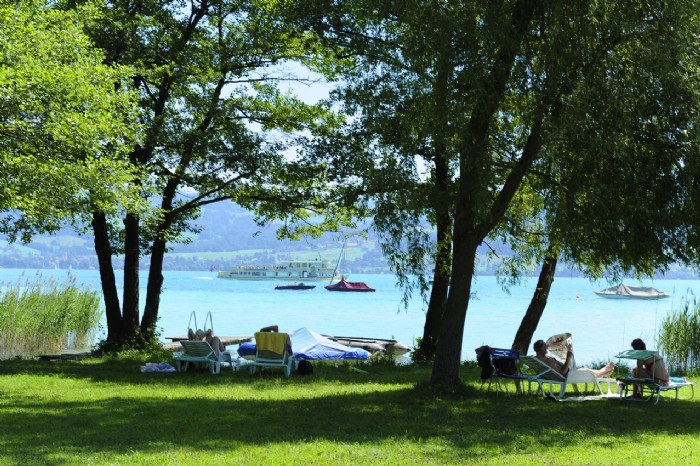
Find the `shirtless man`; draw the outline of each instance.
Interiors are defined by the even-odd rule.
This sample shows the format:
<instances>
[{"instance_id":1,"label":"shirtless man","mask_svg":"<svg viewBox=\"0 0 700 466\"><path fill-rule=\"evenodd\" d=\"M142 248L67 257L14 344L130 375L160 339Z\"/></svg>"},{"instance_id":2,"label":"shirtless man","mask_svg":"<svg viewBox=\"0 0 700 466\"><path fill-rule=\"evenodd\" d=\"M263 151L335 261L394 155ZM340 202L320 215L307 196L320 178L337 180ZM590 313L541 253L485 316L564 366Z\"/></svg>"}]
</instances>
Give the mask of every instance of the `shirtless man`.
<instances>
[{"instance_id":1,"label":"shirtless man","mask_svg":"<svg viewBox=\"0 0 700 466\"><path fill-rule=\"evenodd\" d=\"M565 377L572 368L573 352L570 348L567 352L566 359L564 363L561 362L555 358L547 355L547 345L543 340L539 340L534 343L533 347L536 354L536 358L548 365ZM614 362L610 361L607 365L600 369L581 368L576 370L582 370L591 371L596 378L607 378L614 372Z\"/></svg>"}]
</instances>

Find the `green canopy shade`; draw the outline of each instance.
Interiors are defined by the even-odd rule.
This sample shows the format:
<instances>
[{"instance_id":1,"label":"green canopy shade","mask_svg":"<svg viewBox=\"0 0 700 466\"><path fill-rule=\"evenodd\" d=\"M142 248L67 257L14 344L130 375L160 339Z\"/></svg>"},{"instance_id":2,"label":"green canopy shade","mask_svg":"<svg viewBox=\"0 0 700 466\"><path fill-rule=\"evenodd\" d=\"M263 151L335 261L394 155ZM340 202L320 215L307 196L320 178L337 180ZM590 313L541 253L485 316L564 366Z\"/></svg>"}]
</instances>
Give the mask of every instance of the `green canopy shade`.
<instances>
[{"instance_id":1,"label":"green canopy shade","mask_svg":"<svg viewBox=\"0 0 700 466\"><path fill-rule=\"evenodd\" d=\"M632 350L627 350L620 353L615 357L618 358L638 360L646 360L654 356L658 355L658 351L644 350L638 350L630 349Z\"/></svg>"}]
</instances>

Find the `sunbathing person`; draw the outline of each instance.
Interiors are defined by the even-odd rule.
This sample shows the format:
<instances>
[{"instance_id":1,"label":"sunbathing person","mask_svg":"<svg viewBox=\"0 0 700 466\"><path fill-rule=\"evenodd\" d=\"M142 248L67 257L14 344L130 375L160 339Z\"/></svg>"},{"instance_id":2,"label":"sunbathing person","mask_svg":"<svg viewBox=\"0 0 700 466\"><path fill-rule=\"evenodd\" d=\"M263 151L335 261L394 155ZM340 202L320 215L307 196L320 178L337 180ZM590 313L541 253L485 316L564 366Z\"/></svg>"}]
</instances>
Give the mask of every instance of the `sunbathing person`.
<instances>
[{"instance_id":1,"label":"sunbathing person","mask_svg":"<svg viewBox=\"0 0 700 466\"><path fill-rule=\"evenodd\" d=\"M569 349L564 363L551 356L547 356L547 345L543 340L539 340L534 343L533 347L536 354L536 358L540 360L555 370L562 375L566 376L571 369L577 369L571 367L573 359L573 351ZM580 368L576 370L591 371L595 378L608 378L613 372L615 367L614 362L610 361L607 365L600 369Z\"/></svg>"},{"instance_id":2,"label":"sunbathing person","mask_svg":"<svg viewBox=\"0 0 700 466\"><path fill-rule=\"evenodd\" d=\"M221 352L225 351L225 347L223 343L219 337L213 336L213 332L212 329L209 329L205 332L198 329L195 333L192 329L188 329L188 340L204 340L208 342L212 348L217 358Z\"/></svg>"},{"instance_id":3,"label":"sunbathing person","mask_svg":"<svg viewBox=\"0 0 700 466\"><path fill-rule=\"evenodd\" d=\"M665 363L662 357L658 355L654 355L645 360L637 360L637 367L632 370L633 377L638 378L652 378L657 383L664 385L670 385L670 379L669 374L666 368ZM643 340L638 338L632 341L631 345L634 350L646 350L646 346Z\"/></svg>"},{"instance_id":4,"label":"sunbathing person","mask_svg":"<svg viewBox=\"0 0 700 466\"><path fill-rule=\"evenodd\" d=\"M269 325L271 326L267 326L260 329L259 332L275 332L279 333L279 326L277 325ZM291 355L293 354L291 340L288 334L287 338L287 342L286 346L288 354Z\"/></svg>"}]
</instances>

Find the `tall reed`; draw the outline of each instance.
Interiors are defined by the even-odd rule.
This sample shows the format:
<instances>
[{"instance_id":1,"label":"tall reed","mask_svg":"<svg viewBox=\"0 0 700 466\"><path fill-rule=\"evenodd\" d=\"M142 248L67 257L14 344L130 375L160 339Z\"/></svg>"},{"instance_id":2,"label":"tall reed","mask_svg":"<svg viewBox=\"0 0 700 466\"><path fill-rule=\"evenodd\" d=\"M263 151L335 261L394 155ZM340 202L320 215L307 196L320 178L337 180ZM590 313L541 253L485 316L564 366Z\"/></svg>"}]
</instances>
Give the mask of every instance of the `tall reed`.
<instances>
[{"instance_id":1,"label":"tall reed","mask_svg":"<svg viewBox=\"0 0 700 466\"><path fill-rule=\"evenodd\" d=\"M700 367L700 304L694 295L689 294L682 302L680 310L670 313L662 320L658 343L667 365L670 370L688 371Z\"/></svg>"},{"instance_id":2,"label":"tall reed","mask_svg":"<svg viewBox=\"0 0 700 466\"><path fill-rule=\"evenodd\" d=\"M66 348L80 348L88 346L94 336L100 321L100 297L98 292L77 285L75 278L69 275L66 281L60 283L55 279L45 279L38 273L33 279L20 279L17 283L0 285L0 358L27 357L38 354L59 352Z\"/></svg>"}]
</instances>

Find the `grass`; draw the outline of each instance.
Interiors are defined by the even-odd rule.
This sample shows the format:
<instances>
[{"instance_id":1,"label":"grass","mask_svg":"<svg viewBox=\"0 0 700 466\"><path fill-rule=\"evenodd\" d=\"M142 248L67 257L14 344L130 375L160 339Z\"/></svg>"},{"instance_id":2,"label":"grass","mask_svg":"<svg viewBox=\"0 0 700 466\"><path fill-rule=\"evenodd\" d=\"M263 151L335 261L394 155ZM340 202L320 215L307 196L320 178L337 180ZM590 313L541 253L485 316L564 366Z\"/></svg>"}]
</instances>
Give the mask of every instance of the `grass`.
<instances>
[{"instance_id":1,"label":"grass","mask_svg":"<svg viewBox=\"0 0 700 466\"><path fill-rule=\"evenodd\" d=\"M496 396L478 390L478 372L472 364L464 367L463 376L469 387L460 395L438 395L424 386L431 368L419 365L406 366L372 365L363 367L369 374L350 371L347 367L315 366L314 376L284 378L278 370L255 374L223 372L217 376L203 370L184 373L139 373L139 359L91 359L82 361L1 361L0 373L0 464L212 464L391 464L655 464L698 463L700 456L700 403L681 391L681 400L663 399L657 404L597 400L583 403L551 403L534 396Z\"/></svg>"}]
</instances>

